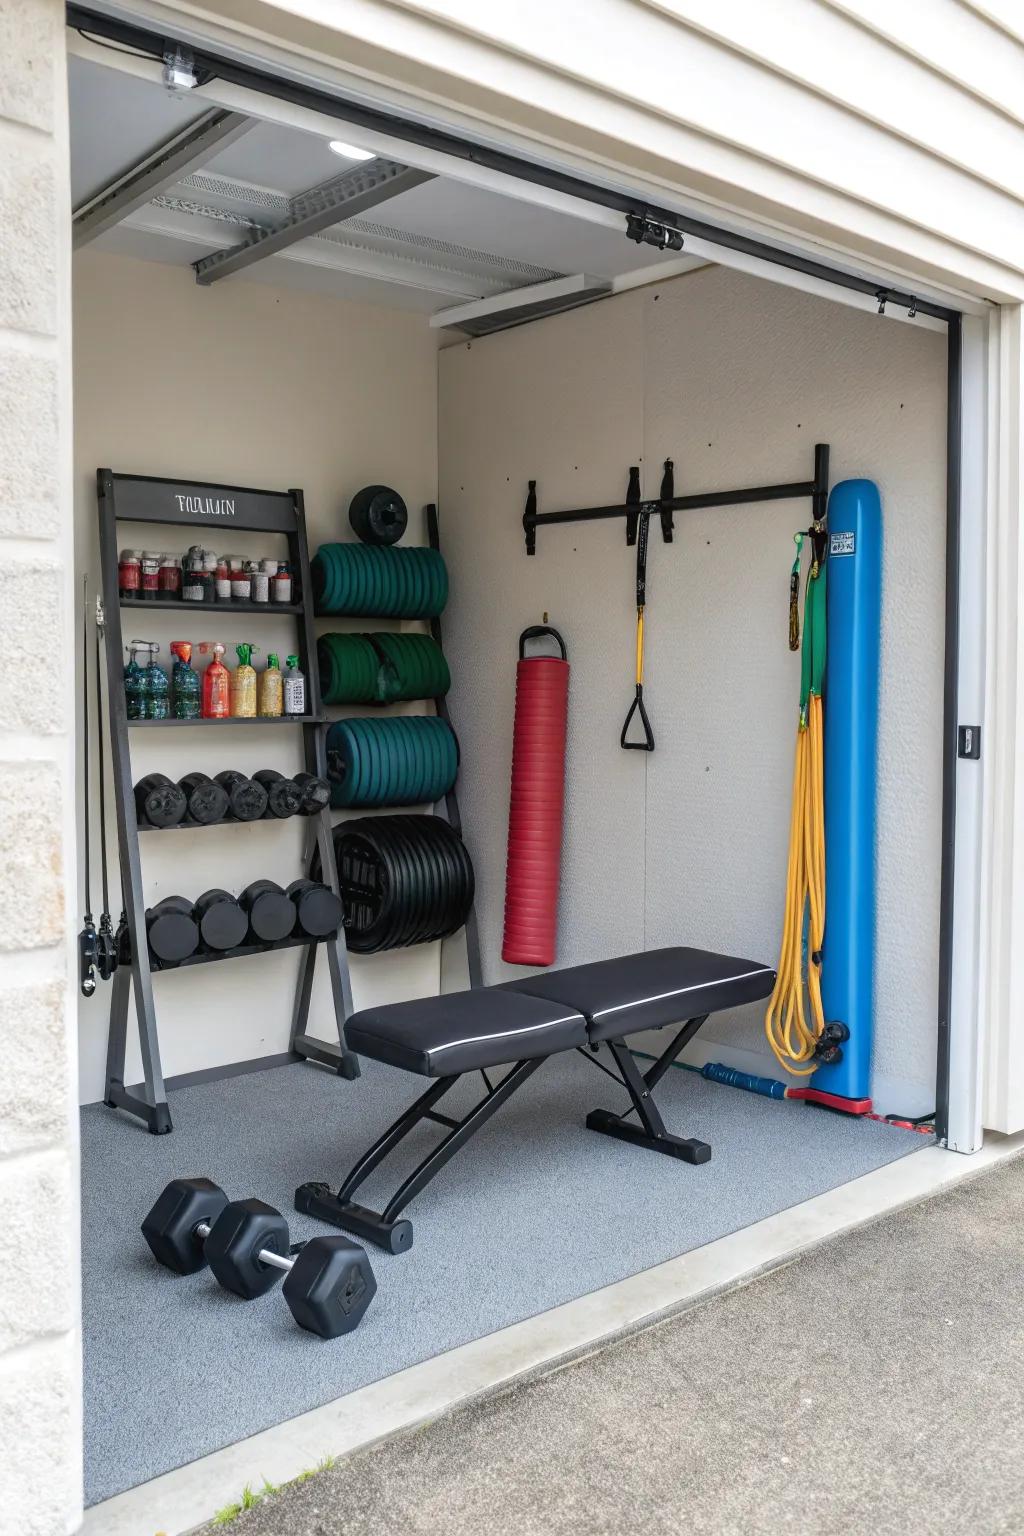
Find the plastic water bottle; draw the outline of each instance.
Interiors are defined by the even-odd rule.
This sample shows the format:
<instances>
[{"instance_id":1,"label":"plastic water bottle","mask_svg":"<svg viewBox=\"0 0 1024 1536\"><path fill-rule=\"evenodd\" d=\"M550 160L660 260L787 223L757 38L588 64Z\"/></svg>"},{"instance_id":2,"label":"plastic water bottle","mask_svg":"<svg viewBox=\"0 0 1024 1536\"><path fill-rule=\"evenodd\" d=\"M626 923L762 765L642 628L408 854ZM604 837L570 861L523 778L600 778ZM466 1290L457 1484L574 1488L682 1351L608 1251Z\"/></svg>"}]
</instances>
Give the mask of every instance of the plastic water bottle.
<instances>
[{"instance_id":1,"label":"plastic water bottle","mask_svg":"<svg viewBox=\"0 0 1024 1536\"><path fill-rule=\"evenodd\" d=\"M172 671L173 715L176 719L200 719L200 678L191 666L192 642L175 641L170 644L170 649L175 658Z\"/></svg>"},{"instance_id":2,"label":"plastic water bottle","mask_svg":"<svg viewBox=\"0 0 1024 1536\"><path fill-rule=\"evenodd\" d=\"M291 655L286 658L286 669L283 675L283 699L285 715L304 715L306 711L306 690L304 674L299 670L299 658L295 655Z\"/></svg>"}]
</instances>

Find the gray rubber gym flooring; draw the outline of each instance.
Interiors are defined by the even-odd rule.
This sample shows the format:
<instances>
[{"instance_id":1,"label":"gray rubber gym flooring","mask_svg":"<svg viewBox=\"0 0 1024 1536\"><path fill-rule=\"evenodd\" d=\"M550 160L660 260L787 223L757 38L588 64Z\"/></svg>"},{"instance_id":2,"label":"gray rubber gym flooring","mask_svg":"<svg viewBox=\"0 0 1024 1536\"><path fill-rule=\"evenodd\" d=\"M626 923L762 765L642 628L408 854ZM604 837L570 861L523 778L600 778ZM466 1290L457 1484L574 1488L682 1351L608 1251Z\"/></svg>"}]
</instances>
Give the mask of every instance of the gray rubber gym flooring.
<instances>
[{"instance_id":1,"label":"gray rubber gym flooring","mask_svg":"<svg viewBox=\"0 0 1024 1536\"><path fill-rule=\"evenodd\" d=\"M353 1456L308 1482L287 1488L228 1526L232 1536L480 1536L625 1536L905 1536L908 1532L965 1536L1018 1536L1024 1529L1024 1420L1019 1407L1024 1361L1024 1159L1019 1158L949 1192L838 1238L794 1263L569 1365Z\"/></svg>"},{"instance_id":2,"label":"gray rubber gym flooring","mask_svg":"<svg viewBox=\"0 0 1024 1536\"><path fill-rule=\"evenodd\" d=\"M698 1168L589 1132L583 1122L589 1108L623 1108L625 1094L574 1054L551 1059L408 1208L415 1232L413 1250L396 1258L370 1248L379 1292L357 1332L330 1343L296 1329L279 1290L249 1303L223 1292L206 1272L182 1279L154 1264L138 1226L165 1182L174 1175L209 1175L235 1197L255 1194L290 1213L299 1239L325 1229L291 1211L293 1188L311 1178L338 1182L356 1156L423 1087L422 1080L369 1061L356 1085L302 1064L181 1090L172 1095L173 1135L153 1138L138 1123L96 1104L82 1111L86 1486L89 1504L426 1358L674 1257L929 1144L918 1134L707 1083L696 1074L674 1069L663 1080L658 1094L671 1129L712 1142L713 1160ZM373 1204L399 1182L378 1169L362 1198ZM424 1149L440 1132L421 1127L412 1150ZM468 1082L455 1090L467 1105L475 1092Z\"/></svg>"}]
</instances>

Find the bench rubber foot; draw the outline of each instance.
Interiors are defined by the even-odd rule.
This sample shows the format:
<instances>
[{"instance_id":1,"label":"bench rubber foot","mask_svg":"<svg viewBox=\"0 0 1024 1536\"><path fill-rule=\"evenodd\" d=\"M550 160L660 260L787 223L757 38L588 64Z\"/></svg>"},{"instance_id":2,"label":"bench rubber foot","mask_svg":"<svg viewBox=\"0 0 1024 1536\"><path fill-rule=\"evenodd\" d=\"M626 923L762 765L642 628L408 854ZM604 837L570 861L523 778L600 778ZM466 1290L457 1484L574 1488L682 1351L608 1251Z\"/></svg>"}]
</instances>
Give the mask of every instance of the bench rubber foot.
<instances>
[{"instance_id":1,"label":"bench rubber foot","mask_svg":"<svg viewBox=\"0 0 1024 1536\"><path fill-rule=\"evenodd\" d=\"M711 1157L711 1146L697 1139L686 1139L668 1135L652 1135L607 1110L597 1109L588 1114L586 1124L588 1128L638 1146L647 1148L695 1165L708 1162Z\"/></svg>"},{"instance_id":2,"label":"bench rubber foot","mask_svg":"<svg viewBox=\"0 0 1024 1536\"><path fill-rule=\"evenodd\" d=\"M413 1239L412 1223L405 1219L386 1220L377 1212L352 1202L341 1202L326 1183L311 1182L299 1186L295 1193L295 1210L340 1228L393 1254L399 1254L411 1248Z\"/></svg>"}]
</instances>

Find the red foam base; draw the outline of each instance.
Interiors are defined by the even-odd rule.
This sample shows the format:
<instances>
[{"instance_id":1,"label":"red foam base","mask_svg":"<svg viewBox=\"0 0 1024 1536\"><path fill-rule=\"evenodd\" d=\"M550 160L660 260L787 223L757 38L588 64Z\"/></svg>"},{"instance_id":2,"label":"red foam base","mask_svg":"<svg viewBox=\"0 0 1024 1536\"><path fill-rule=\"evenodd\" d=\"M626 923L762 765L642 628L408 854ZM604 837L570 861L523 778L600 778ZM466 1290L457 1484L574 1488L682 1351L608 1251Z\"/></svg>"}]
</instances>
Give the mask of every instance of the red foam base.
<instances>
[{"instance_id":1,"label":"red foam base","mask_svg":"<svg viewBox=\"0 0 1024 1536\"><path fill-rule=\"evenodd\" d=\"M870 1113L872 1108L872 1100L868 1098L852 1099L809 1087L805 1088L788 1087L785 1096L790 1099L798 1099L817 1104L836 1110L855 1115L864 1115Z\"/></svg>"}]
</instances>

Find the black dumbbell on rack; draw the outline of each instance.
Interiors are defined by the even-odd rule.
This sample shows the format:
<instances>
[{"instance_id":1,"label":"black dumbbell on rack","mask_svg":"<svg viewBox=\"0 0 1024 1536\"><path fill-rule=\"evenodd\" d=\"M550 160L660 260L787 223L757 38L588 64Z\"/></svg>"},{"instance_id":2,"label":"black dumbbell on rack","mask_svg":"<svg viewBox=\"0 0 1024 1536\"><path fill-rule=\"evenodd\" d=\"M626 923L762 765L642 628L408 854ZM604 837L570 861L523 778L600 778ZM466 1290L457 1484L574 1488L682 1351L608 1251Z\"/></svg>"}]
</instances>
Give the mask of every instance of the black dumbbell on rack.
<instances>
[{"instance_id":1,"label":"black dumbbell on rack","mask_svg":"<svg viewBox=\"0 0 1024 1536\"><path fill-rule=\"evenodd\" d=\"M264 769L256 772L253 776L268 794L268 806L264 814L265 818L287 818L299 813L303 798L302 792L293 779L287 778L276 769Z\"/></svg>"},{"instance_id":2,"label":"black dumbbell on rack","mask_svg":"<svg viewBox=\"0 0 1024 1536\"><path fill-rule=\"evenodd\" d=\"M186 897L173 895L164 898L146 913L147 932L150 949L157 960L166 964L175 964L195 953L200 944L200 930L193 912L193 903Z\"/></svg>"},{"instance_id":3,"label":"black dumbbell on rack","mask_svg":"<svg viewBox=\"0 0 1024 1536\"><path fill-rule=\"evenodd\" d=\"M252 882L242 893L238 901L243 913L247 914L250 938L254 942L273 943L280 942L290 936L296 924L297 914L295 905L281 887L267 878Z\"/></svg>"},{"instance_id":4,"label":"black dumbbell on rack","mask_svg":"<svg viewBox=\"0 0 1024 1536\"><path fill-rule=\"evenodd\" d=\"M248 918L235 897L223 889L211 888L199 896L193 908L193 914L199 927L200 937L203 949L224 951L236 948L245 942L248 929Z\"/></svg>"},{"instance_id":5,"label":"black dumbbell on rack","mask_svg":"<svg viewBox=\"0 0 1024 1536\"><path fill-rule=\"evenodd\" d=\"M285 893L295 905L298 925L301 932L312 938L326 938L337 934L342 924L344 911L341 901L329 887L315 881L300 878L290 883Z\"/></svg>"},{"instance_id":6,"label":"black dumbbell on rack","mask_svg":"<svg viewBox=\"0 0 1024 1536\"><path fill-rule=\"evenodd\" d=\"M328 1340L352 1331L358 1324L376 1293L376 1281L367 1255L360 1246L342 1235L318 1237L290 1247L288 1224L281 1212L257 1199L230 1201L218 1185L205 1178L175 1179L168 1184L142 1223L142 1232L157 1262L183 1276L208 1267L221 1285L245 1300L268 1293L284 1273L283 1295L298 1326Z\"/></svg>"},{"instance_id":7,"label":"black dumbbell on rack","mask_svg":"<svg viewBox=\"0 0 1024 1536\"><path fill-rule=\"evenodd\" d=\"M267 807L267 792L260 783L235 770L223 770L216 775L216 781L228 794L230 815L238 821L251 821L260 819L265 815Z\"/></svg>"},{"instance_id":8,"label":"black dumbbell on rack","mask_svg":"<svg viewBox=\"0 0 1024 1536\"><path fill-rule=\"evenodd\" d=\"M229 810L229 796L224 787L204 773L197 771L183 776L178 785L186 795L188 803L188 816L192 821L201 825L211 825L223 821Z\"/></svg>"}]
</instances>

